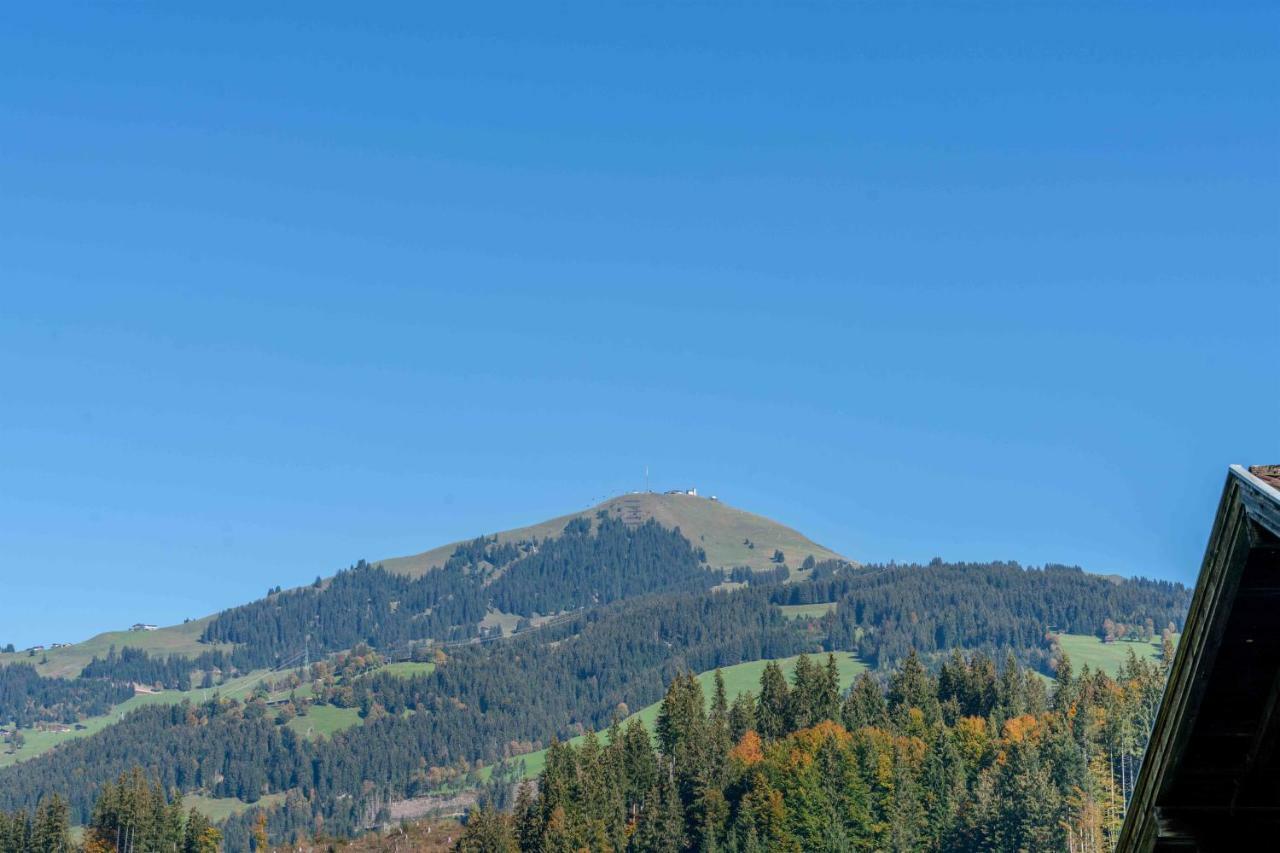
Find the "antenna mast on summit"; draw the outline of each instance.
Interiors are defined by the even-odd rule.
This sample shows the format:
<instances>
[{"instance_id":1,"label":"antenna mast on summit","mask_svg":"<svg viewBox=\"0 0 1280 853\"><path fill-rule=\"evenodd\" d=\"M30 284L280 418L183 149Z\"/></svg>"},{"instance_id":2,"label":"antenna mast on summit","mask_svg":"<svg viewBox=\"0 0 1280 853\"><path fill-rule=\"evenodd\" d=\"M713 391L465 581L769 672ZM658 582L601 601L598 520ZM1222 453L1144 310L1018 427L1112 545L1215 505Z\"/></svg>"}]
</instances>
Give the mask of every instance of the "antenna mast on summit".
<instances>
[{"instance_id":1,"label":"antenna mast on summit","mask_svg":"<svg viewBox=\"0 0 1280 853\"><path fill-rule=\"evenodd\" d=\"M645 470L645 491L648 492L649 490L649 467L646 463Z\"/></svg>"}]
</instances>

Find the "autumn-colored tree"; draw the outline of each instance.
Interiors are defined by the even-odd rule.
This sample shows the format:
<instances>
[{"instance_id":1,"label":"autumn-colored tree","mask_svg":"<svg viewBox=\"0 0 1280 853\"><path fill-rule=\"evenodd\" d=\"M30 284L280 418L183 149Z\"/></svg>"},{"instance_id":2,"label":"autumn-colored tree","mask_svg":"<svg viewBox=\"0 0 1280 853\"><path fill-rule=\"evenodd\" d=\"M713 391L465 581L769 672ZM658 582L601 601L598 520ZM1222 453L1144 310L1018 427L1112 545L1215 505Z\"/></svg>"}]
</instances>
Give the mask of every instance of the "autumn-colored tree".
<instances>
[{"instance_id":1,"label":"autumn-colored tree","mask_svg":"<svg viewBox=\"0 0 1280 853\"><path fill-rule=\"evenodd\" d=\"M251 836L255 851L265 851L269 849L267 830L267 820L265 812L259 811L254 821Z\"/></svg>"}]
</instances>

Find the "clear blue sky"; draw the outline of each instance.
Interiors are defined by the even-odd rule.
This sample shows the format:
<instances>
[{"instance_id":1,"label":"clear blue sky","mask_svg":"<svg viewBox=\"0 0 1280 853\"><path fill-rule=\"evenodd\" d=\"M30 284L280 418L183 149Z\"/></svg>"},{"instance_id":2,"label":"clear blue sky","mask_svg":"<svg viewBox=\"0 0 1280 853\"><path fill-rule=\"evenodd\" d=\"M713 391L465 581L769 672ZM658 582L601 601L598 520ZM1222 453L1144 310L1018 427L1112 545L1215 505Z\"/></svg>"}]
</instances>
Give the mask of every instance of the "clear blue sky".
<instances>
[{"instance_id":1,"label":"clear blue sky","mask_svg":"<svg viewBox=\"0 0 1280 853\"><path fill-rule=\"evenodd\" d=\"M669 4L356 7L305 3L281 13L136 3L67 8L27 3L0 12L0 643L77 640L109 627L198 616L349 564L542 519L639 486L647 463L656 488L693 485L795 526L857 560L993 559L1079 563L1089 570L1193 580L1228 463L1280 462L1280 220L1280 17L1263 5L1059 4Z\"/></svg>"}]
</instances>

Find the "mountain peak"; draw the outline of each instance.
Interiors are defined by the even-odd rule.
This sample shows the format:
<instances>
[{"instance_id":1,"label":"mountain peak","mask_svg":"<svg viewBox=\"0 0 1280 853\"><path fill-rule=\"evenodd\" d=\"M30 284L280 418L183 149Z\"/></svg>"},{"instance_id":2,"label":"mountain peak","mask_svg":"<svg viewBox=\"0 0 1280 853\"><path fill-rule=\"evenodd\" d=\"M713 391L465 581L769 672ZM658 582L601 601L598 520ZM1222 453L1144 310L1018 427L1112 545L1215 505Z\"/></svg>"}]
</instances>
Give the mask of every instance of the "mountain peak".
<instances>
[{"instance_id":1,"label":"mountain peak","mask_svg":"<svg viewBox=\"0 0 1280 853\"><path fill-rule=\"evenodd\" d=\"M587 509L531 525L497 533L498 542L538 539L558 536L570 521L579 517L593 518L602 512L628 523L642 523L651 519L666 528L679 528L692 544L706 551L708 565L715 568L749 567L755 570L771 569L774 552L779 550L795 573L809 554L817 561L847 558L810 540L799 531L768 518L733 507L718 499L681 492L636 492L616 496ZM461 542L454 542L417 554L378 560L387 570L414 576L443 565Z\"/></svg>"}]
</instances>

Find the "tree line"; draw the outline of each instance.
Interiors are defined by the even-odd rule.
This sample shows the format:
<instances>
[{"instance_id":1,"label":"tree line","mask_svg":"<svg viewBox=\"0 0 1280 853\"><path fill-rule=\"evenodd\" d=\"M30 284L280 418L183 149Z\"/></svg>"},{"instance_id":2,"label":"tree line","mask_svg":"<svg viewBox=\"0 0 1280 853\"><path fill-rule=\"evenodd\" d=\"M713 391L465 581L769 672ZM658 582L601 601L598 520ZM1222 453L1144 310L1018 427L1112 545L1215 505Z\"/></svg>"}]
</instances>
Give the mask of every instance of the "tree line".
<instances>
[{"instance_id":1,"label":"tree line","mask_svg":"<svg viewBox=\"0 0 1280 853\"><path fill-rule=\"evenodd\" d=\"M315 653L370 644L383 649L441 629L444 637L474 634L474 624L452 625L454 618L480 618L493 600L530 615L554 607L574 612L555 624L501 641L439 647L435 671L407 678L380 672L331 684L311 673L319 699L359 709L363 725L317 741L298 737L286 724L289 715L308 711L303 701L268 706L265 697L141 709L106 731L0 771L0 808L35 809L44 792L61 791L76 822L87 822L103 785L134 765L145 766L166 790L197 791L254 803L267 793L287 795L283 806L266 813L271 837L286 840L314 831L317 821L340 835L377 821L388 801L435 791L443 781L542 747L552 735L564 739L608 726L611 718L656 701L680 673L805 652L856 650L866 662L888 673L917 649L932 667L951 649L1010 649L1018 662L1050 668L1047 632L1053 629L1090 633L1112 624L1181 624L1188 592L1181 585L1099 578L1071 569L1028 570L1009 563L858 567L838 562L804 563L810 579L782 586L767 581L729 592L707 592L705 587L722 576L704 571L702 554L678 533L649 522L634 529L605 517L574 521L557 540L500 543L491 536L460 545L445 567L413 580L364 564L305 589L278 593L214 619L207 640L240 643L233 650L212 649L197 658L155 657L128 647L90 665L82 682L109 682L113 677L191 687L192 672L235 671L276 663L311 637ZM806 718L771 701L756 729L776 741ZM786 620L776 605L836 601L839 606L821 621ZM228 838L246 838L243 822L229 821ZM1125 779L1132 777L1132 752L1122 752ZM782 564L761 579L770 581L789 572Z\"/></svg>"},{"instance_id":2,"label":"tree line","mask_svg":"<svg viewBox=\"0 0 1280 853\"><path fill-rule=\"evenodd\" d=\"M73 844L70 831L69 810L65 801L57 794L42 799L33 811L0 812L0 853L86 853L170 851L174 853L217 853L222 847L222 833L197 809L183 810L180 796L167 794L161 786L148 780L140 768L136 767L103 786L85 828L83 844ZM266 836L259 832L258 850L266 850Z\"/></svg>"},{"instance_id":3,"label":"tree line","mask_svg":"<svg viewBox=\"0 0 1280 853\"><path fill-rule=\"evenodd\" d=\"M20 728L29 727L39 722L50 722L72 724L85 717L101 714L133 695L133 689L129 684L111 680L81 681L42 677L30 663L21 662L0 667L0 723L9 722Z\"/></svg>"},{"instance_id":4,"label":"tree line","mask_svg":"<svg viewBox=\"0 0 1280 853\"><path fill-rule=\"evenodd\" d=\"M603 738L591 733L579 747L553 743L537 785L522 785L510 812L484 806L471 814L456 848L461 853L577 850L676 853L680 851L1028 850L1096 852L1113 848L1165 676L1164 666L1130 657L1116 678L1084 669L1077 675L1064 657L1051 693L1041 677L1007 657L1001 667L987 655L954 651L933 675L913 652L883 680L865 672L843 696L837 690L835 662L799 661L790 685L774 663L764 670L758 692L729 700L718 672L709 704L697 679L687 674L675 678L665 694L653 736L636 720L624 727L616 718Z\"/></svg>"},{"instance_id":5,"label":"tree line","mask_svg":"<svg viewBox=\"0 0 1280 853\"><path fill-rule=\"evenodd\" d=\"M706 556L679 533L651 521L633 528L602 513L593 525L586 517L571 520L560 535L535 542L505 543L483 537L458 547L444 566L414 579L360 562L323 585L272 594L261 600L223 612L203 630L203 642L237 644L237 663L248 668L271 665L300 651L310 641L315 651L337 651L362 642L385 649L424 639L443 641L471 637L490 608L525 617L558 613L660 591L695 591L709 588L719 577L701 567Z\"/></svg>"},{"instance_id":6,"label":"tree line","mask_svg":"<svg viewBox=\"0 0 1280 853\"><path fill-rule=\"evenodd\" d=\"M352 680L348 701L363 713L363 725L318 741L300 737L283 722L286 709L255 698L242 702L219 698L205 703L141 707L104 732L70 742L27 762L0 769L0 808L31 808L45 791L62 791L78 821L86 820L100 786L134 764L145 767L169 790L198 791L255 802L267 793L299 791L298 822L281 833L307 832L317 817L336 832L352 833L373 819L388 800L430 792L454 767L496 762L542 747L553 733L567 738L606 723L619 708L640 707L660 698L666 680L689 666L701 669L814 649L813 640L770 605L764 590L732 595L658 595L593 609L555 626L498 643L457 646L440 653L435 671L406 678L379 672Z\"/></svg>"},{"instance_id":7,"label":"tree line","mask_svg":"<svg viewBox=\"0 0 1280 853\"><path fill-rule=\"evenodd\" d=\"M828 648L856 649L863 661L890 668L914 649L924 655L956 648L998 652L1009 648L1026 663L1049 672L1049 633L1094 634L1108 621L1181 626L1190 602L1190 590L1180 584L1141 578L1121 579L1089 574L1076 567L1049 565L1042 569L1025 568L1013 562L951 563L935 560L926 565L900 564L839 568L818 574L808 583L775 588L772 599L779 604L837 603L834 612L824 621Z\"/></svg>"}]
</instances>

